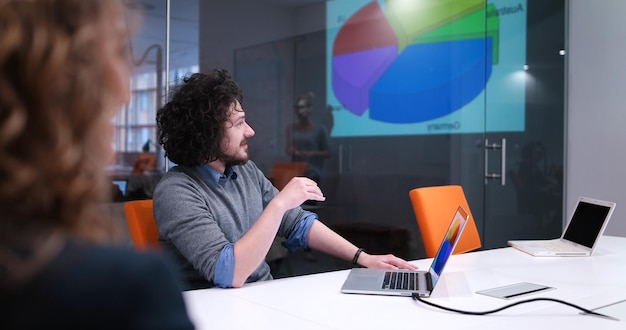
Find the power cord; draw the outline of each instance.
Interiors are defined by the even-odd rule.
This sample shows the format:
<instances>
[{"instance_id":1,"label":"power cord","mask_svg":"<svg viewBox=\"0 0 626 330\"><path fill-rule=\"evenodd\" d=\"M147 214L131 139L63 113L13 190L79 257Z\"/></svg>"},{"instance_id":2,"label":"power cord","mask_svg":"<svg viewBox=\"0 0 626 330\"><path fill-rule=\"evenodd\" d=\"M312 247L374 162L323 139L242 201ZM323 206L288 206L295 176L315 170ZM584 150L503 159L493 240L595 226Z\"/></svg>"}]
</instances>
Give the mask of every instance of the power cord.
<instances>
[{"instance_id":1,"label":"power cord","mask_svg":"<svg viewBox=\"0 0 626 330\"><path fill-rule=\"evenodd\" d=\"M459 313L467 315L485 315L495 313L509 308L518 305L531 302L540 301L548 301L560 303L574 308L579 310L587 314L593 315L613 320L620 321L613 317L603 314L592 311L571 303L564 301L556 299L550 298L534 298L515 302L496 309L485 311L468 311L455 309L436 304L430 301L425 300L419 296L420 295L415 293L411 295L413 299L423 303L430 306L448 311L453 312Z\"/></svg>"}]
</instances>

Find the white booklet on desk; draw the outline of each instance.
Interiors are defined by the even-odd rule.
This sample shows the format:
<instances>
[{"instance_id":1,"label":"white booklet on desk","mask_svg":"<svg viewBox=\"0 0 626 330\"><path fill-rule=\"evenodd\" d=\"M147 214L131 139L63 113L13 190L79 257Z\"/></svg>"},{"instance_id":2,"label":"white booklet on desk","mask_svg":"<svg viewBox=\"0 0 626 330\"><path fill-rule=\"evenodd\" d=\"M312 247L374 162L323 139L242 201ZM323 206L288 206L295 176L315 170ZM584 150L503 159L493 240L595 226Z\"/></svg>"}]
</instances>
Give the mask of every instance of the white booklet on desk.
<instances>
[{"instance_id":1,"label":"white booklet on desk","mask_svg":"<svg viewBox=\"0 0 626 330\"><path fill-rule=\"evenodd\" d=\"M526 253L536 256L591 256L608 223L615 208L616 203L587 197L580 197L565 230L560 238L548 240L514 240L508 241L508 245Z\"/></svg>"}]
</instances>

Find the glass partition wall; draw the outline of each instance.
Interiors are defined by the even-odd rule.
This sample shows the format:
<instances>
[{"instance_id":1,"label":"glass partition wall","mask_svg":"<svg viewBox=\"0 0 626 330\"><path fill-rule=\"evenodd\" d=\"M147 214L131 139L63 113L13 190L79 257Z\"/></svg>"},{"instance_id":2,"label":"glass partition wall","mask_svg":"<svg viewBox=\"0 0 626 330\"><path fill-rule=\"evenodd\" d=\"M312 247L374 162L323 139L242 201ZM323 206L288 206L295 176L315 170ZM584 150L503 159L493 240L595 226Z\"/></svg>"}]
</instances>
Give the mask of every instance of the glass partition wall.
<instances>
[{"instance_id":1,"label":"glass partition wall","mask_svg":"<svg viewBox=\"0 0 626 330\"><path fill-rule=\"evenodd\" d=\"M303 206L318 213L321 221L371 253L392 253L408 259L424 258L424 250L408 195L412 188L451 184L462 185L485 249L505 246L508 239L557 237L561 230L563 214L565 31L566 1L520 0L417 0L411 1L389 0L293 0L243 0L236 2L192 2L197 28L196 51L198 63L170 67L182 73L220 68L230 69L243 90L247 119L257 134L249 141L251 158L268 176L276 162L308 162L328 200ZM351 267L350 264L299 251L272 265L277 277ZM130 142L121 138L119 143L140 147L153 133L132 133L133 125L125 125ZM327 156L311 161L291 149L319 148L326 146ZM189 10L187 1L172 1L171 12ZM312 103L300 104L298 96L312 95ZM310 123L303 125L300 117L307 115ZM193 42L189 41L189 52L193 52ZM171 34L171 42L181 37ZM176 73L168 81L176 83ZM172 31L177 23L172 19Z\"/></svg>"},{"instance_id":2,"label":"glass partition wall","mask_svg":"<svg viewBox=\"0 0 626 330\"><path fill-rule=\"evenodd\" d=\"M299 96L311 92L315 95L310 120L325 126L330 136L330 157L323 162L320 184L328 200L315 206L321 220L356 243L375 253L391 252L411 260L425 255L408 194L410 190L418 187L455 184L463 187L485 249L503 247L509 239L558 237L562 226L564 134L565 1L420 1L402 1L334 1L325 3L325 29L234 49L234 73L244 91L244 101L256 135L250 142L252 158L262 170L269 172L274 163L295 160L287 152L291 142L286 129L299 121L296 102Z\"/></svg>"},{"instance_id":3,"label":"glass partition wall","mask_svg":"<svg viewBox=\"0 0 626 330\"><path fill-rule=\"evenodd\" d=\"M165 0L132 0L127 3L131 11L127 17L127 27L134 32L129 45L129 54L132 73L131 82L131 96L129 104L113 117L114 137L113 147L117 156L110 169L113 182L119 186L121 194L114 194L115 201L122 202L128 200L150 198L155 184L165 170L165 160L162 149L158 144L156 137L156 112L165 102L169 86L185 75L198 71L198 0L179 0L173 4Z\"/></svg>"}]
</instances>

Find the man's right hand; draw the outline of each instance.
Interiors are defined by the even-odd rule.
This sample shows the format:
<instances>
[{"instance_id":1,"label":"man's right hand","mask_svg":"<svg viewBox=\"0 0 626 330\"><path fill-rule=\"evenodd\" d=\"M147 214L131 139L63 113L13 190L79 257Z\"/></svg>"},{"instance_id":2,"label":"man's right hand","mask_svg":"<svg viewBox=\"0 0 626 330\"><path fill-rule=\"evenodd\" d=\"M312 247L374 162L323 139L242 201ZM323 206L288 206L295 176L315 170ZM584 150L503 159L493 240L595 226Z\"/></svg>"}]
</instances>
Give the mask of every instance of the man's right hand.
<instances>
[{"instance_id":1,"label":"man's right hand","mask_svg":"<svg viewBox=\"0 0 626 330\"><path fill-rule=\"evenodd\" d=\"M274 199L281 203L281 205L287 209L291 209L301 205L303 203L308 200L325 201L325 197L316 182L306 177L293 177Z\"/></svg>"}]
</instances>

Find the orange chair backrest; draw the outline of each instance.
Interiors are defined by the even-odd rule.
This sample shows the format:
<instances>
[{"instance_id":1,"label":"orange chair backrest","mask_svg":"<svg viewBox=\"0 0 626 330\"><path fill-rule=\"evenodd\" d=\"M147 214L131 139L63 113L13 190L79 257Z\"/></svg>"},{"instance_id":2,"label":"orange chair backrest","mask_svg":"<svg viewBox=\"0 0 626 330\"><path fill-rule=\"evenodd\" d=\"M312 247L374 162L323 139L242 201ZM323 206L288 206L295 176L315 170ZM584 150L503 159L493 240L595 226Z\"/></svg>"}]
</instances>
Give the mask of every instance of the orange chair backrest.
<instances>
[{"instance_id":1,"label":"orange chair backrest","mask_svg":"<svg viewBox=\"0 0 626 330\"><path fill-rule=\"evenodd\" d=\"M276 162L273 166L270 173L268 177L273 183L278 190L282 190L287 183L294 177L299 176L305 176L308 168L308 163L304 162Z\"/></svg>"},{"instance_id":2,"label":"orange chair backrest","mask_svg":"<svg viewBox=\"0 0 626 330\"><path fill-rule=\"evenodd\" d=\"M409 193L409 195L425 248L426 257L430 258L435 256L456 208L460 205L470 214L469 220L453 253L458 254L481 248L481 242L475 222L463 191L462 187L458 185L446 185L442 186L423 187L412 189Z\"/></svg>"},{"instance_id":3,"label":"orange chair backrest","mask_svg":"<svg viewBox=\"0 0 626 330\"><path fill-rule=\"evenodd\" d=\"M160 250L160 244L158 240L158 230L153 215L152 200L133 200L125 203L124 208L127 223L133 244L136 250L155 249Z\"/></svg>"}]
</instances>

